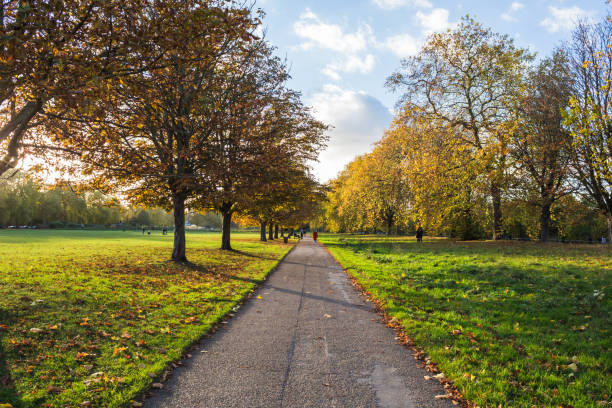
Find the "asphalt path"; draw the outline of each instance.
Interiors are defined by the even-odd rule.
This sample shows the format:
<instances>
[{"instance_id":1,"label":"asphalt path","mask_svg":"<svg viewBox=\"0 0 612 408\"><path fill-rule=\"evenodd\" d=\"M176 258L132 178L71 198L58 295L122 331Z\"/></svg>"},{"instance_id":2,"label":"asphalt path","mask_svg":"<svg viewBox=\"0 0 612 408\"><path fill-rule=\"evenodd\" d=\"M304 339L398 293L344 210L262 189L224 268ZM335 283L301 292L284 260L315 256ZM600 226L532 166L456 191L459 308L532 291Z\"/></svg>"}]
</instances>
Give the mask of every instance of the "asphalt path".
<instances>
[{"instance_id":1,"label":"asphalt path","mask_svg":"<svg viewBox=\"0 0 612 408\"><path fill-rule=\"evenodd\" d=\"M322 246L305 237L291 252L253 297L240 309L232 319L211 337L204 339L192 355L144 405L149 408L244 407L369 407L393 408L452 407L450 400L434 398L446 393L440 383L434 380L425 381L426 371L418 366L410 351L398 343L394 331L386 327L372 305L353 287L343 270Z\"/></svg>"}]
</instances>

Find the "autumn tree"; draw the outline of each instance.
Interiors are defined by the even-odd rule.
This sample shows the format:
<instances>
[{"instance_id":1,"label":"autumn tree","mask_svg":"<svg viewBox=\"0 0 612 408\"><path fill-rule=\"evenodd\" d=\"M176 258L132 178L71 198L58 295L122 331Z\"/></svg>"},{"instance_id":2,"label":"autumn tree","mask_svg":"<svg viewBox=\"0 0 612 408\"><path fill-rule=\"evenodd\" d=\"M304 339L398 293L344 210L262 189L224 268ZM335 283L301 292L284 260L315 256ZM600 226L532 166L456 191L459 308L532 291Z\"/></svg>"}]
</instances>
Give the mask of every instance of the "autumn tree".
<instances>
[{"instance_id":1,"label":"autumn tree","mask_svg":"<svg viewBox=\"0 0 612 408\"><path fill-rule=\"evenodd\" d=\"M612 22L608 18L598 24L579 23L573 34L572 41L567 45L571 66L571 72L574 82L573 92L565 122L570 129L572 138L572 158L575 175L588 195L592 198L607 219L609 238L612 242L612 94L611 86L612 76Z\"/></svg>"},{"instance_id":2,"label":"autumn tree","mask_svg":"<svg viewBox=\"0 0 612 408\"><path fill-rule=\"evenodd\" d=\"M522 175L526 173L528 182L520 184L530 190L533 185L537 199L535 203L540 209L540 241L548 242L551 218L551 207L562 196L568 192L568 180L570 176L570 164L571 142L570 135L563 123L562 111L568 106L572 83L572 79L566 54L558 49L551 58L545 59L530 73L524 93L520 100L518 120L513 131L513 152Z\"/></svg>"},{"instance_id":3,"label":"autumn tree","mask_svg":"<svg viewBox=\"0 0 612 408\"><path fill-rule=\"evenodd\" d=\"M127 2L116 0L29 0L6 0L0 3L0 128L0 174L16 166L23 155L34 147L40 148L44 143L34 137L41 131L47 115L59 103L81 104L86 94L94 94L108 80L137 72L156 62L156 57L165 52L167 48L152 48L147 46L151 38L165 22L165 17L146 12L151 10L149 0L138 0ZM139 57L145 52L150 54L146 60Z\"/></svg>"},{"instance_id":4,"label":"autumn tree","mask_svg":"<svg viewBox=\"0 0 612 408\"><path fill-rule=\"evenodd\" d=\"M475 157L487 164L482 168L486 173L493 210L493 224L494 238L500 237L502 229L501 205L504 175L507 165L507 134L500 132L500 126L508 120L520 89L522 73L531 57L526 50L517 48L511 38L495 33L469 17L464 17L455 29L431 35L418 54L403 61L401 68L387 79L387 87L404 92L400 103L417 106L424 114L451 129L446 135L458 138L472 149Z\"/></svg>"},{"instance_id":5,"label":"autumn tree","mask_svg":"<svg viewBox=\"0 0 612 408\"><path fill-rule=\"evenodd\" d=\"M233 2L199 0L150 2L145 15L163 16L165 21L150 39L152 48L169 51L157 56L154 67L106 83L106 91L101 95L57 115L53 131L57 141L64 143L77 153L85 175L89 176L95 187L121 189L133 202L172 208L174 216L174 242L172 260L185 262L185 207L188 199L212 187L205 171L211 160L211 142L222 118L222 113L212 115L219 103L217 89L223 87L227 71L234 68L228 62L232 54L243 52L254 39L252 33L258 23L257 17ZM148 50L135 49L137 59L153 57Z\"/></svg>"},{"instance_id":6,"label":"autumn tree","mask_svg":"<svg viewBox=\"0 0 612 408\"><path fill-rule=\"evenodd\" d=\"M209 115L218 115L221 126L217 126L212 134L209 148L210 160L202 175L212 187L199 197L198 202L201 206L215 208L223 215L222 249L231 250L230 229L232 215L237 211L247 211L256 195L275 191L291 179L290 169L296 165L305 166L306 161L315 160L325 140L323 133L327 127L313 118L308 109L302 103L299 94L285 87L289 76L283 62L272 55L273 49L263 41L259 41L243 53L235 55L235 59L227 64L233 69L225 73L223 85L217 89L215 112ZM274 208L277 204L273 199L268 205Z\"/></svg>"},{"instance_id":7,"label":"autumn tree","mask_svg":"<svg viewBox=\"0 0 612 408\"><path fill-rule=\"evenodd\" d=\"M397 232L400 222L406 220L411 206L411 197L410 186L403 170L405 162L405 146L401 137L389 131L377 144L372 153L367 156L365 179L361 202L365 204L371 210L375 223L383 222L388 235L392 235L394 226Z\"/></svg>"},{"instance_id":8,"label":"autumn tree","mask_svg":"<svg viewBox=\"0 0 612 408\"><path fill-rule=\"evenodd\" d=\"M363 201L363 195L364 179L368 160L366 155L362 155L357 157L347 164L337 177L329 182L329 187L326 223L332 232L363 232L375 230L376 226L373 222L372 213L372 209L368 208Z\"/></svg>"},{"instance_id":9,"label":"autumn tree","mask_svg":"<svg viewBox=\"0 0 612 408\"><path fill-rule=\"evenodd\" d=\"M479 218L483 216L482 205L483 197L486 193L483 189L483 171L481 162L474 157L471 147L453 134L457 129L450 128L442 121L431 121L418 110L406 108L399 114L388 132L402 145L404 156L398 164L410 188L411 218L415 224L419 224L430 231L442 233L465 240L481 237Z\"/></svg>"}]
</instances>

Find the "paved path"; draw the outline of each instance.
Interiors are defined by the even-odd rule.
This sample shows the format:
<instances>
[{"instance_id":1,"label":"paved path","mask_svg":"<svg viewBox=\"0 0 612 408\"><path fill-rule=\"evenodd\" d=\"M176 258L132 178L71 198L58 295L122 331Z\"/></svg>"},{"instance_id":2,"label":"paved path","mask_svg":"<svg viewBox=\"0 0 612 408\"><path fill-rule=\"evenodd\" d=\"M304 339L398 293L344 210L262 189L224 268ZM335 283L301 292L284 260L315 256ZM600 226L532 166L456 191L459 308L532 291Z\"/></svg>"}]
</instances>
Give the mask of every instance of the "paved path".
<instances>
[{"instance_id":1,"label":"paved path","mask_svg":"<svg viewBox=\"0 0 612 408\"><path fill-rule=\"evenodd\" d=\"M204 340L184 366L177 369L164 387L145 403L145 407L182 408L211 407L375 407L390 408L453 407L449 400L436 400L433 396L446 393L437 381L424 381L425 370L419 368L410 351L397 343L394 332L383 324L371 305L353 287L343 271L323 247L306 237L285 259L257 293L261 298L255 296L244 305L232 320L214 335Z\"/></svg>"}]
</instances>

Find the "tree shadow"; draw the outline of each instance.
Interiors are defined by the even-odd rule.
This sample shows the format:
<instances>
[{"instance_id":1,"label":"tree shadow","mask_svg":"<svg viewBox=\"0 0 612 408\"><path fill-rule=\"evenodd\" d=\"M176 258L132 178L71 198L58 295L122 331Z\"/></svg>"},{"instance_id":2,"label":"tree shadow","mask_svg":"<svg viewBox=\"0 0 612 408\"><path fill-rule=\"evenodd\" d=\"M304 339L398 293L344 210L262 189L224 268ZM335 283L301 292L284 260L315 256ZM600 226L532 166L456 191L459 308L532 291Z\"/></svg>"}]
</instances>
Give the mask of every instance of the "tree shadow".
<instances>
[{"instance_id":1,"label":"tree shadow","mask_svg":"<svg viewBox=\"0 0 612 408\"><path fill-rule=\"evenodd\" d=\"M2 328L0 331L0 402L10 404L15 408L21 408L25 406L19 394L15 389L7 361L7 355L11 354L2 346L5 342L1 339L6 336L7 330ZM0 321L7 326L10 327L15 323L15 317L8 311L0 307ZM42 403L42 401L38 401L38 403Z\"/></svg>"},{"instance_id":2,"label":"tree shadow","mask_svg":"<svg viewBox=\"0 0 612 408\"><path fill-rule=\"evenodd\" d=\"M251 258L255 258L267 260L273 260L277 259L277 258L270 256L265 256L257 254L254 254L239 250L233 249L232 249L228 251L230 253Z\"/></svg>"},{"instance_id":3,"label":"tree shadow","mask_svg":"<svg viewBox=\"0 0 612 408\"><path fill-rule=\"evenodd\" d=\"M213 275L229 280L236 280L256 284L260 284L264 279L259 279L247 278L234 275L225 272L213 271L209 268L203 265L202 265L188 261L183 263L184 266L190 270L197 273Z\"/></svg>"}]
</instances>

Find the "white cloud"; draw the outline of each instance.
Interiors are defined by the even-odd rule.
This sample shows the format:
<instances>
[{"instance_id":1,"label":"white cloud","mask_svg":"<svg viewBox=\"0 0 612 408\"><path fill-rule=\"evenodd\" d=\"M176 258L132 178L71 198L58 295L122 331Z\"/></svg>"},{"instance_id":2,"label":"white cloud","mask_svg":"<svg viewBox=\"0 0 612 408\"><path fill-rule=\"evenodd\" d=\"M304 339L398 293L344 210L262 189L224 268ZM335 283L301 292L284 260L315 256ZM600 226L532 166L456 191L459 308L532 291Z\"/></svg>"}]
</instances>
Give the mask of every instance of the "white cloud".
<instances>
[{"instance_id":1,"label":"white cloud","mask_svg":"<svg viewBox=\"0 0 612 408\"><path fill-rule=\"evenodd\" d=\"M345 54L352 54L363 51L366 49L369 40L372 35L372 31L370 27L366 25L359 28L356 32L350 33L345 33L341 26L324 22L314 13L310 9L306 9L306 11L301 15L299 20L295 22L293 26L295 34L306 41L299 46L303 49L310 49L315 47L327 49Z\"/></svg>"},{"instance_id":2,"label":"white cloud","mask_svg":"<svg viewBox=\"0 0 612 408\"><path fill-rule=\"evenodd\" d=\"M359 72L363 74L366 74L370 72L374 69L376 62L374 55L368 54L363 57L355 55L350 55L341 61L336 61L327 65L322 71L327 76L337 81L341 79L339 72Z\"/></svg>"},{"instance_id":3,"label":"white cloud","mask_svg":"<svg viewBox=\"0 0 612 408\"><path fill-rule=\"evenodd\" d=\"M560 8L553 6L549 6L550 16L541 21L541 25L546 28L549 32L554 33L561 31L570 30L574 27L577 21L581 19L590 19L594 17L595 13L592 11L588 11L576 6L564 8Z\"/></svg>"},{"instance_id":4,"label":"white cloud","mask_svg":"<svg viewBox=\"0 0 612 408\"><path fill-rule=\"evenodd\" d=\"M346 32L340 25L332 24L322 21L319 16L307 8L306 10L294 24L294 31L296 35L305 40L299 47L303 50L318 48L333 51L336 58L321 70L328 77L336 81L341 79L340 73L358 72L364 74L371 72L375 68L376 60L373 54L367 53L368 47L376 42L372 29L365 23L354 32Z\"/></svg>"},{"instance_id":5,"label":"white cloud","mask_svg":"<svg viewBox=\"0 0 612 408\"><path fill-rule=\"evenodd\" d=\"M516 1L514 1L511 5L509 9L501 15L502 19L510 22L514 22L518 21L516 17L516 13L525 7L523 3Z\"/></svg>"},{"instance_id":6,"label":"white cloud","mask_svg":"<svg viewBox=\"0 0 612 408\"><path fill-rule=\"evenodd\" d=\"M449 28L452 28L456 23L449 23L449 10L441 8L436 8L427 13L417 11L416 16L419 23L423 28L424 33L428 35L437 32L441 32L445 31Z\"/></svg>"},{"instance_id":7,"label":"white cloud","mask_svg":"<svg viewBox=\"0 0 612 408\"><path fill-rule=\"evenodd\" d=\"M414 55L418 52L422 44L422 39L418 39L414 37L409 34L400 34L400 35L388 37L381 46L393 52L398 57L402 58Z\"/></svg>"},{"instance_id":8,"label":"white cloud","mask_svg":"<svg viewBox=\"0 0 612 408\"><path fill-rule=\"evenodd\" d=\"M330 139L327 149L321 154L319 163L313 163L315 175L322 181L326 181L336 176L355 156L370 151L373 143L380 139L391 122L392 116L389 110L376 98L363 92L346 90L334 85L325 85L322 91L315 93L308 103L314 107L314 115L320 120L334 127L329 133Z\"/></svg>"},{"instance_id":9,"label":"white cloud","mask_svg":"<svg viewBox=\"0 0 612 408\"><path fill-rule=\"evenodd\" d=\"M394 9L405 6L411 6L423 8L429 8L433 7L432 3L428 0L373 0L375 4L384 9Z\"/></svg>"}]
</instances>

